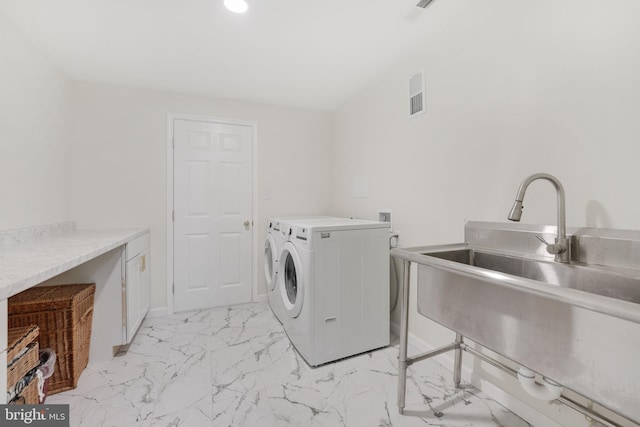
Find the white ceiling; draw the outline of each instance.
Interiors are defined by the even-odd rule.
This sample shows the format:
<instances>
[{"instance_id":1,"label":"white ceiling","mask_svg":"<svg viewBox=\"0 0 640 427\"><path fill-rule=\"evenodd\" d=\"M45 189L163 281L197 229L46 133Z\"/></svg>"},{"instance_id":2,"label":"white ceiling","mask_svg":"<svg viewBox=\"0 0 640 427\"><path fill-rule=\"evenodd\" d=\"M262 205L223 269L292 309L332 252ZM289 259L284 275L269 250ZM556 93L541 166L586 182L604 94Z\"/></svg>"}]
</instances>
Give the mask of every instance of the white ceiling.
<instances>
[{"instance_id":1,"label":"white ceiling","mask_svg":"<svg viewBox=\"0 0 640 427\"><path fill-rule=\"evenodd\" d=\"M425 10L416 7L418 0L249 0L249 13L238 15L227 11L220 0L0 0L0 12L32 41L69 76L78 80L166 90L326 110L333 110L421 43L428 26L441 3L435 1Z\"/></svg>"}]
</instances>

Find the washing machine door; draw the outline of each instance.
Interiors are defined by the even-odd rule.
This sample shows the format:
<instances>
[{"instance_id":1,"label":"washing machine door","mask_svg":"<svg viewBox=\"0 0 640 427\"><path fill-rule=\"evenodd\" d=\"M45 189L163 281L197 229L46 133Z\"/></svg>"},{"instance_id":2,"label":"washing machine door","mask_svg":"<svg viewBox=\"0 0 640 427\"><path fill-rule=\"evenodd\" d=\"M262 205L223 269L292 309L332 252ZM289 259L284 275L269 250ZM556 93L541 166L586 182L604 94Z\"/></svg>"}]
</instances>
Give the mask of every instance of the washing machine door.
<instances>
[{"instance_id":1,"label":"washing machine door","mask_svg":"<svg viewBox=\"0 0 640 427\"><path fill-rule=\"evenodd\" d=\"M280 283L280 291L284 307L289 316L293 318L297 317L300 313L304 300L304 293L305 287L303 271L299 256L295 247L292 243L286 242L283 246L279 260L279 268L278 279Z\"/></svg>"},{"instance_id":2,"label":"washing machine door","mask_svg":"<svg viewBox=\"0 0 640 427\"><path fill-rule=\"evenodd\" d=\"M273 291L277 282L278 265L277 252L275 241L271 233L268 233L265 241L264 250L264 273L268 291Z\"/></svg>"}]
</instances>

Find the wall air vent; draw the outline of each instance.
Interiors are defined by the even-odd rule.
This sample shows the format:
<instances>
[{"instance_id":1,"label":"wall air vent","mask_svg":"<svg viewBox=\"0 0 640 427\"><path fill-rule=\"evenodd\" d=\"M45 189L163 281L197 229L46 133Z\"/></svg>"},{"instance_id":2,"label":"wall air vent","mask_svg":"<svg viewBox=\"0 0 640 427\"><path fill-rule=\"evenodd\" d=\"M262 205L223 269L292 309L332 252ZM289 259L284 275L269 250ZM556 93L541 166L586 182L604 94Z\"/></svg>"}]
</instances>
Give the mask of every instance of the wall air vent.
<instances>
[{"instance_id":1,"label":"wall air vent","mask_svg":"<svg viewBox=\"0 0 640 427\"><path fill-rule=\"evenodd\" d=\"M414 6L410 6L409 10L401 17L408 21L415 21L421 16L424 11L434 0L421 0Z\"/></svg>"},{"instance_id":2,"label":"wall air vent","mask_svg":"<svg viewBox=\"0 0 640 427\"><path fill-rule=\"evenodd\" d=\"M420 0L416 6L422 8L426 8L433 0Z\"/></svg>"},{"instance_id":3,"label":"wall air vent","mask_svg":"<svg viewBox=\"0 0 640 427\"><path fill-rule=\"evenodd\" d=\"M412 76L409 80L409 117L411 118L424 112L424 71L419 71Z\"/></svg>"}]
</instances>

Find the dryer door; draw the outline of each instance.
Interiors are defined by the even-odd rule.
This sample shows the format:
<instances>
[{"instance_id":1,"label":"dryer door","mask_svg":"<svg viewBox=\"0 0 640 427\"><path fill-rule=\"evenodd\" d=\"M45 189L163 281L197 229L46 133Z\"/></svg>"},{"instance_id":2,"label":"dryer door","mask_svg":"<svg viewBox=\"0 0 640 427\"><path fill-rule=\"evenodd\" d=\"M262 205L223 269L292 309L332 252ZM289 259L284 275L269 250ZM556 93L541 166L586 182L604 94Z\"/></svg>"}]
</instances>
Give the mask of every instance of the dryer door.
<instances>
[{"instance_id":1,"label":"dryer door","mask_svg":"<svg viewBox=\"0 0 640 427\"><path fill-rule=\"evenodd\" d=\"M277 250L273 236L269 232L265 241L264 252L264 273L268 291L273 291L277 282L278 264L277 254Z\"/></svg>"},{"instance_id":2,"label":"dryer door","mask_svg":"<svg viewBox=\"0 0 640 427\"><path fill-rule=\"evenodd\" d=\"M295 247L292 243L288 242L284 244L283 249L280 255L278 280L280 281L280 293L286 310L290 317L294 318L298 316L302 308L304 300L304 291L305 287L303 271L299 256Z\"/></svg>"}]
</instances>

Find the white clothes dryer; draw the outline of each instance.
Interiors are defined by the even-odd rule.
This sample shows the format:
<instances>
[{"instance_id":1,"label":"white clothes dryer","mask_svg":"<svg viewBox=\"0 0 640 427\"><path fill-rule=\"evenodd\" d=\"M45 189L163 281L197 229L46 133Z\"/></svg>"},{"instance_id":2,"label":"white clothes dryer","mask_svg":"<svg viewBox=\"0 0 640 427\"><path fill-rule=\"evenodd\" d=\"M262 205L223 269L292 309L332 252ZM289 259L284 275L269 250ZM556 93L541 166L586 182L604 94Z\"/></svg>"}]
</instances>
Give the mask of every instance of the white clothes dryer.
<instances>
[{"instance_id":1,"label":"white clothes dryer","mask_svg":"<svg viewBox=\"0 0 640 427\"><path fill-rule=\"evenodd\" d=\"M288 232L279 257L278 283L281 300L286 315L283 321L283 326L293 345L310 365L315 366L389 345L390 339L389 294L389 223L341 218L327 218L312 220L291 220L286 222Z\"/></svg>"}]
</instances>

